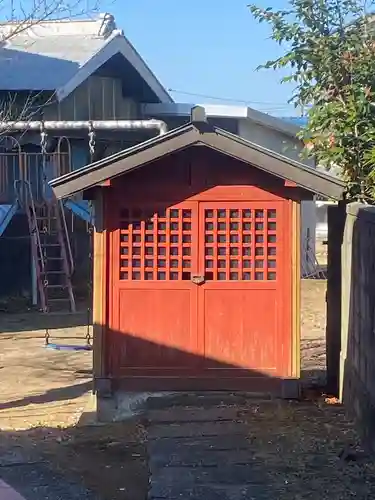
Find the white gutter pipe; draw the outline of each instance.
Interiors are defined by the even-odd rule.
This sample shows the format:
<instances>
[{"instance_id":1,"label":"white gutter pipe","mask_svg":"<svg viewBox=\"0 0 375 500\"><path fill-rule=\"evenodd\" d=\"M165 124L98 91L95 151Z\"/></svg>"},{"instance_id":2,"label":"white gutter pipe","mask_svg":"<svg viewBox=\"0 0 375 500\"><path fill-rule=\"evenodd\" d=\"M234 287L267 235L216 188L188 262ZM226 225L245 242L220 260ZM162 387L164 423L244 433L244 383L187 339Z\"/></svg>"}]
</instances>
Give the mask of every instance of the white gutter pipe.
<instances>
[{"instance_id":1,"label":"white gutter pipe","mask_svg":"<svg viewBox=\"0 0 375 500\"><path fill-rule=\"evenodd\" d=\"M0 121L0 132L7 131L19 131L34 130L38 131L59 130L88 130L86 131L105 130L158 130L160 135L164 135L168 130L167 124L163 121L154 119L148 120L117 120L95 121Z\"/></svg>"}]
</instances>

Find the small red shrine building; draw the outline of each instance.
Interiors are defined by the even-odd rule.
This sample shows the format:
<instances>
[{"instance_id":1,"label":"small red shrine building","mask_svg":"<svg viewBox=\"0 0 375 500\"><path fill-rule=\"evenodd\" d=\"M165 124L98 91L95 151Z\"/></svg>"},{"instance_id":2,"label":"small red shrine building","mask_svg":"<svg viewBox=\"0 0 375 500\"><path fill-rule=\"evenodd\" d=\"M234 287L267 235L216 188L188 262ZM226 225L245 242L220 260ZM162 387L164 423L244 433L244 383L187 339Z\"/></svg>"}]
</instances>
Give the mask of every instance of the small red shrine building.
<instances>
[{"instance_id":1,"label":"small red shrine building","mask_svg":"<svg viewBox=\"0 0 375 500\"><path fill-rule=\"evenodd\" d=\"M95 202L94 275L94 376L98 397L110 396L121 391L238 390L278 393L291 398L298 389L299 370L300 202L317 194L330 199L342 199L344 186L341 181L208 124L201 109L194 108L190 123L54 180L50 183L59 199L82 191Z\"/></svg>"}]
</instances>

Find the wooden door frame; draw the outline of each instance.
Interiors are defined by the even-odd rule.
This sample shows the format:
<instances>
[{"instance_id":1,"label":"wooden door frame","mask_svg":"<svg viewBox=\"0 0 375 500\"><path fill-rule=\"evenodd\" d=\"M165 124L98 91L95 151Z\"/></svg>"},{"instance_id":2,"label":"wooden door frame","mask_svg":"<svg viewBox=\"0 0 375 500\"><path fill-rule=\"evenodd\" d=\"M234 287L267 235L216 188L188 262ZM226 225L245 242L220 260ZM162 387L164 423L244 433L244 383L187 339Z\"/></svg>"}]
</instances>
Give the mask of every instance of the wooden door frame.
<instances>
[{"instance_id":1,"label":"wooden door frame","mask_svg":"<svg viewBox=\"0 0 375 500\"><path fill-rule=\"evenodd\" d=\"M236 281L227 280L223 281L214 280L205 282L200 288L198 297L202 296L205 290L220 289L225 290L234 289L241 290L246 289L273 290L278 304L276 310L278 321L275 331L276 338L274 339L276 346L283 344L287 349L282 356L275 355L275 371L288 377L292 375L291 361L293 357L294 339L289 335L292 329L293 301L293 289L291 271L292 264L290 257L292 246L288 236L292 223L290 215L290 204L287 200L281 199L270 201L250 200L214 200L210 201L204 200L199 201L199 266L198 275L205 275L205 264L206 256L204 251L205 225L204 209L217 210L221 209L228 210L232 209L241 211L245 208L249 208L253 211L258 209L264 212L271 208L276 209L278 223L280 228L277 232L277 240L274 244L277 248L276 268L277 280L273 281L266 278L258 281L252 279L248 281L240 279ZM202 344L202 356L204 352L204 326L205 320L201 310L199 316ZM252 250L251 261L255 262L256 257L255 250L256 244L254 237L251 246ZM266 226L263 233L265 240L265 246L268 233ZM265 267L259 271L267 273L267 261ZM267 254L260 258L264 261L267 260ZM265 225L268 217L265 215L263 220ZM259 378L266 376L259 373ZM281 302L285 296L285 304ZM228 248L232 245L227 241ZM256 272L253 266L251 271ZM201 309L203 304L198 304ZM254 227L251 231L253 235ZM215 264L213 270L215 271Z\"/></svg>"},{"instance_id":2,"label":"wooden door frame","mask_svg":"<svg viewBox=\"0 0 375 500\"><path fill-rule=\"evenodd\" d=\"M295 379L300 379L301 365L301 290L301 205L299 201L290 201L291 232L292 238L291 254L292 262L291 266L292 276L292 340L291 363L291 377Z\"/></svg>"},{"instance_id":3,"label":"wooden door frame","mask_svg":"<svg viewBox=\"0 0 375 500\"><path fill-rule=\"evenodd\" d=\"M112 393L111 381L107 377L107 370L105 357L106 349L106 333L108 324L109 288L109 279L111 279L108 272L109 252L109 238L107 227L108 215L106 212L106 192L101 188L96 190L94 202L95 225L93 239L93 267L92 271L93 275L93 380L93 390L98 396L107 397Z\"/></svg>"}]
</instances>

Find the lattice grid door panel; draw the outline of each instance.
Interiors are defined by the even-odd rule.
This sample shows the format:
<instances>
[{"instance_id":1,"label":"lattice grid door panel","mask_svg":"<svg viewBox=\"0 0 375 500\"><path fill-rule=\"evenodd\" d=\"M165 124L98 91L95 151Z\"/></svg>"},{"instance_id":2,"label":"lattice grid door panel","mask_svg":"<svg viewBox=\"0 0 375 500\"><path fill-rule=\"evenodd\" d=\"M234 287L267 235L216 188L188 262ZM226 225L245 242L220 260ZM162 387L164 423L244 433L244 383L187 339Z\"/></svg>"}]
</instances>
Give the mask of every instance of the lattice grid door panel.
<instances>
[{"instance_id":1,"label":"lattice grid door panel","mask_svg":"<svg viewBox=\"0 0 375 500\"><path fill-rule=\"evenodd\" d=\"M273 281L277 279L277 245L279 237L278 232L279 227L277 210L273 208L268 209L246 208L204 208L204 269L206 281Z\"/></svg>"},{"instance_id":2,"label":"lattice grid door panel","mask_svg":"<svg viewBox=\"0 0 375 500\"><path fill-rule=\"evenodd\" d=\"M190 280L192 263L192 210L188 208L169 208L152 213L137 209L131 210L127 209L121 211L120 239L120 280L137 281L173 281Z\"/></svg>"}]
</instances>

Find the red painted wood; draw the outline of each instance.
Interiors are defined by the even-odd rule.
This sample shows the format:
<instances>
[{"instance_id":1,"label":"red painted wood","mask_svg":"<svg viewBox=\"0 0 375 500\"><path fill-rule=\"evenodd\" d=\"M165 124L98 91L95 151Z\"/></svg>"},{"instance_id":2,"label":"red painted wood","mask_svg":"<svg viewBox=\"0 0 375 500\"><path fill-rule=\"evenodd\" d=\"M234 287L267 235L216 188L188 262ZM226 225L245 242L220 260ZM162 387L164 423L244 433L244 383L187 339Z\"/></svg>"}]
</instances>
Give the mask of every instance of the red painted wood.
<instances>
[{"instance_id":1,"label":"red painted wood","mask_svg":"<svg viewBox=\"0 0 375 500\"><path fill-rule=\"evenodd\" d=\"M185 203L167 208L157 207L128 208L122 211L121 226L113 235L114 280L111 331L109 339L110 347L110 355L109 364L112 374L117 374L122 370L138 370L142 368L165 369L177 368L179 370L195 366L197 362L196 354L198 342L196 325L197 321L197 287L191 281L191 270L197 266L197 255L198 227L196 215L196 204Z\"/></svg>"},{"instance_id":2,"label":"red painted wood","mask_svg":"<svg viewBox=\"0 0 375 500\"><path fill-rule=\"evenodd\" d=\"M204 349L205 367L211 371L216 371L217 376L228 376L227 364L233 377L238 372L243 377L243 369L249 370L248 376L256 376L264 373L274 376L286 376L285 368L289 365L287 359L291 346L289 319L283 312L290 309L291 293L288 289L289 283L284 276L284 271L288 266L285 251L284 232L288 227L288 212L285 200L271 203L249 202L215 202L200 203L200 225L199 272L205 275L206 281L199 289L198 299L199 305L199 336L204 339Z\"/></svg>"},{"instance_id":3,"label":"red painted wood","mask_svg":"<svg viewBox=\"0 0 375 500\"><path fill-rule=\"evenodd\" d=\"M298 190L292 190L284 186L284 180L272 176L233 159L213 151L198 148L194 156L191 151L171 155L160 162L150 164L126 176L120 177L112 180L112 185L118 194L118 203L123 204L125 199L131 204L137 205L140 201L149 200L156 202L166 202L170 204L177 204L187 200L201 200L212 201L221 200L244 201L253 200L266 201L292 197Z\"/></svg>"},{"instance_id":4,"label":"red painted wood","mask_svg":"<svg viewBox=\"0 0 375 500\"><path fill-rule=\"evenodd\" d=\"M258 385L267 386L291 374L291 203L282 197L285 193L284 183L231 159L205 152L202 147L199 152L171 157L162 164L154 164L126 177L115 179L108 194L111 208L109 324L106 346L108 374L123 380L127 387L149 390L174 388L235 389L254 388L258 380L269 379L269 383Z\"/></svg>"}]
</instances>

